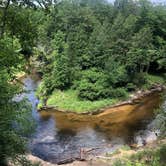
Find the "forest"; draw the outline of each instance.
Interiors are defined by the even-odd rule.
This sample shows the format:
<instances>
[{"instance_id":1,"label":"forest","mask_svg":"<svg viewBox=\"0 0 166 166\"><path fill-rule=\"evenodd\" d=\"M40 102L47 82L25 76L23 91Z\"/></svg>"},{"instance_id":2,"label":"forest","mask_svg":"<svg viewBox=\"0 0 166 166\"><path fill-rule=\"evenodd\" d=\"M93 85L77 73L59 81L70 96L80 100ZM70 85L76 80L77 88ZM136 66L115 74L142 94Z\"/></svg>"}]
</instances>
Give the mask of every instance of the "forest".
<instances>
[{"instance_id":1,"label":"forest","mask_svg":"<svg viewBox=\"0 0 166 166\"><path fill-rule=\"evenodd\" d=\"M19 156L27 151L26 143L27 139L34 129L35 123L31 117L31 107L29 102L25 99L21 101L17 101L13 98L19 94L23 93L22 84L17 77L19 73L23 72L30 75L33 67L42 80L36 92L37 96L40 100L38 108L49 105L64 110L79 112L91 111L126 100L130 97L130 94L140 90L147 90L155 86L166 84L166 6L163 4L154 4L150 1L146 0L115 0L113 4L106 0L0 0L0 165L7 165L7 159L11 157L14 161L23 162ZM29 161L24 161L24 165L30 165Z\"/></svg>"},{"instance_id":2,"label":"forest","mask_svg":"<svg viewBox=\"0 0 166 166\"><path fill-rule=\"evenodd\" d=\"M165 59L166 57L165 52L166 46L165 39L166 15L165 6L153 6L149 1L141 1L137 2L131 1L116 1L113 6L105 1L65 1L58 4L55 9L52 9L45 20L45 14L43 23L40 27L40 36L38 42L38 47L35 58L39 64L39 71L42 75L42 83L38 92L41 97L41 104L44 104L51 94L60 94L58 90L64 91L64 96L73 96L73 100L68 103L62 103L55 99L54 95L48 101L49 104L53 104L66 105L65 108L74 110L78 109L78 105L83 104L77 100L100 101L102 102L95 102L97 106L108 104L116 99L127 98L129 92L134 91L140 88L149 88L155 81L159 79L156 75L164 78L166 63ZM80 111L84 110L93 108L93 104L88 102L89 108L80 107ZM76 104L72 107L70 106L71 102Z\"/></svg>"}]
</instances>

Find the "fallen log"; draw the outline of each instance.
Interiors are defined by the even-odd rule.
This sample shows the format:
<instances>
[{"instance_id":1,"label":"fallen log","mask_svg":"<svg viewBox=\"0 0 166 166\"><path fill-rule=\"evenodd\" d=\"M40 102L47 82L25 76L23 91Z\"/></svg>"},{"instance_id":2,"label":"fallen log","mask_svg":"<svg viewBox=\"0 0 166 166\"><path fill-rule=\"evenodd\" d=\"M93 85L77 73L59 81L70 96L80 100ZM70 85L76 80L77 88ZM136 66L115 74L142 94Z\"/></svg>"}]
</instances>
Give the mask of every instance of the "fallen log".
<instances>
[{"instance_id":1,"label":"fallen log","mask_svg":"<svg viewBox=\"0 0 166 166\"><path fill-rule=\"evenodd\" d=\"M86 161L86 159L82 159L78 157L74 157L76 158L70 158L59 161L57 164L58 165L66 164L71 163L75 161Z\"/></svg>"},{"instance_id":2,"label":"fallen log","mask_svg":"<svg viewBox=\"0 0 166 166\"><path fill-rule=\"evenodd\" d=\"M88 154L86 153L88 153L97 149L101 149L99 148L81 148L80 151L80 157L73 157L59 161L57 164L59 165L71 163L75 161L87 161L86 157L84 156Z\"/></svg>"}]
</instances>

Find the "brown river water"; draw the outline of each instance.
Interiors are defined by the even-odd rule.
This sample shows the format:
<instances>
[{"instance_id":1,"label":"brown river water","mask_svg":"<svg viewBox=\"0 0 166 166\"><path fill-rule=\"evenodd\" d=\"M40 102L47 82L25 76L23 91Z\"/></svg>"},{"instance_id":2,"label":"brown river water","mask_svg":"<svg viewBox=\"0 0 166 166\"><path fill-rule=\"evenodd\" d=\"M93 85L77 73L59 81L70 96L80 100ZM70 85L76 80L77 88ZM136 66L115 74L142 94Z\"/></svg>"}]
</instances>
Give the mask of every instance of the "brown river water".
<instances>
[{"instance_id":1,"label":"brown river water","mask_svg":"<svg viewBox=\"0 0 166 166\"><path fill-rule=\"evenodd\" d=\"M29 149L33 155L37 156L45 160L53 163L57 163L63 160L70 158L80 157L80 149L89 149L94 148L94 150L89 153L88 157L104 154L102 153L110 153L114 151L118 148L124 145L128 145L136 143L141 145L145 138L156 139L156 134L148 129L148 125L152 120L154 116L153 110L158 107L161 102L161 98L159 93L155 93L150 96L144 98L140 104L132 105L126 105L122 107L113 108L106 111L102 113L94 115L80 115L72 113L66 113L58 111L47 111L37 112L36 107L38 103L38 100L35 96L35 91L39 83L30 77L26 77L23 81L25 85L25 90L29 90L26 94L22 94L20 97L26 96L32 104L32 115L36 122L37 126L35 131L31 138L29 138Z\"/></svg>"}]
</instances>

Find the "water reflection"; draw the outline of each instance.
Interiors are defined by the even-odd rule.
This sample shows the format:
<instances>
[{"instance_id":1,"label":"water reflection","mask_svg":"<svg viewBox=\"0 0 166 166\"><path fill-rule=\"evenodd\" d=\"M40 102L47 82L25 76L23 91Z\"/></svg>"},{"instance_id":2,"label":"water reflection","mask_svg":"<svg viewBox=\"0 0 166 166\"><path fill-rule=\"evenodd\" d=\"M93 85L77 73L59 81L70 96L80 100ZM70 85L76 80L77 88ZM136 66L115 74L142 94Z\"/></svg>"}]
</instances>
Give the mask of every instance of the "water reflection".
<instances>
[{"instance_id":1,"label":"water reflection","mask_svg":"<svg viewBox=\"0 0 166 166\"><path fill-rule=\"evenodd\" d=\"M90 154L92 155L98 155L105 152L110 152L114 151L118 147L127 143L131 143L135 141L135 135L138 131L146 128L146 125L153 116L153 109L160 103L160 99L159 94L155 94L150 97L145 99L142 104L132 106L133 110L130 106L124 108L124 110L119 109L115 111L109 110L109 112L91 116L89 115L78 115L71 113L66 113L50 111L42 111L39 115L36 109L36 104L38 103L38 99L35 96L35 90L37 86L37 83L29 77L24 79L25 89L30 91L26 95L31 103L33 107L32 112L33 117L36 119L37 125L36 131L30 141L30 149L33 154L45 160L55 163L67 158L74 157L79 157L81 148L98 148Z\"/></svg>"}]
</instances>

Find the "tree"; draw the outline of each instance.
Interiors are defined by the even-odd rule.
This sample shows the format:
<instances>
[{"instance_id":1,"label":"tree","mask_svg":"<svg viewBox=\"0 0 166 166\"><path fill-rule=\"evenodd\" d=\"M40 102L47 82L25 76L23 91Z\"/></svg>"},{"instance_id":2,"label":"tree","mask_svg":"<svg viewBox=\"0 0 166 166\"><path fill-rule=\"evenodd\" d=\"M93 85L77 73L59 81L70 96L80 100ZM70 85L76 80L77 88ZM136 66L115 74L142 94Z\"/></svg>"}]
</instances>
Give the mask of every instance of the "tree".
<instances>
[{"instance_id":1,"label":"tree","mask_svg":"<svg viewBox=\"0 0 166 166\"><path fill-rule=\"evenodd\" d=\"M152 44L152 33L150 28L149 27L145 27L142 29L137 33L133 36L130 49L128 52L128 57L127 66L131 69L129 70L133 70L137 72L148 72L150 63L152 59L153 56L155 56L155 51Z\"/></svg>"},{"instance_id":2,"label":"tree","mask_svg":"<svg viewBox=\"0 0 166 166\"><path fill-rule=\"evenodd\" d=\"M1 23L0 30L0 76L0 126L1 124L0 133L0 143L1 141L0 150L0 165L7 165L7 159L11 159L14 161L21 162L20 156L26 152L26 137L32 130L33 124L28 122L32 122L31 112L30 111L30 107L26 100L18 101L15 100L15 96L21 93L22 89L19 83L14 79L17 73L24 70L25 64L25 57L20 52L27 47L28 42L33 42L35 34L35 28L34 30L34 34L30 33L33 31L32 24L29 18L30 10L28 14L28 9L24 11L22 9L17 2L19 1L8 0L10 1L3 1L0 4L0 19ZM23 24L20 25L20 27L16 24L20 24L21 20ZM14 28L16 25L17 29ZM34 41L31 46L32 48ZM22 10L22 15L20 14Z\"/></svg>"},{"instance_id":3,"label":"tree","mask_svg":"<svg viewBox=\"0 0 166 166\"><path fill-rule=\"evenodd\" d=\"M114 5L116 13L117 12L119 12L126 16L130 15L131 14L136 14L137 12L136 2L132 0L115 0Z\"/></svg>"},{"instance_id":4,"label":"tree","mask_svg":"<svg viewBox=\"0 0 166 166\"><path fill-rule=\"evenodd\" d=\"M0 7L4 10L2 10L2 13L1 16L2 14L1 18L2 16L1 20L0 35L0 37L2 37L5 31L6 22L8 9L10 4L11 0L7 0L6 2L6 4L3 0L0 5L2 6Z\"/></svg>"},{"instance_id":5,"label":"tree","mask_svg":"<svg viewBox=\"0 0 166 166\"><path fill-rule=\"evenodd\" d=\"M14 38L14 39L10 37L5 35L0 40L0 48L1 52L0 53L0 95L0 126L1 124L0 133L0 143L1 141L0 150L0 165L7 165L7 160L5 159L11 158L14 160L19 158L17 154L22 154L26 151L26 147L25 140L23 137L24 129L25 121L29 122L30 118L29 120L30 115L28 114L29 110L29 107L27 107L25 101L17 102L13 99L15 95L19 94L21 91L19 84L15 83L16 84L12 83L12 82L16 73L21 69L20 67L22 66L24 62L23 57L19 52L20 48L20 46L19 42L17 38Z\"/></svg>"},{"instance_id":6,"label":"tree","mask_svg":"<svg viewBox=\"0 0 166 166\"><path fill-rule=\"evenodd\" d=\"M166 37L165 33L166 19L166 13L165 6L155 6L147 0L136 1L132 0L116 0L113 6L105 1L91 0L79 0L81 1L72 0L70 1L62 1L56 5L53 5L50 9L50 13L43 17L45 21L40 26L43 30L38 42L40 44L40 50L44 50L39 56L44 69L42 72L43 76L43 90L50 94L57 88L63 90L69 89L73 87L79 92L79 97L83 99L97 100L101 98L125 96L126 89L124 88L125 85L129 86L127 89L134 90L138 87L139 81L145 84L145 80L143 76L154 71L163 73L165 70L165 47ZM97 81L91 82L90 77L96 77L101 80L105 80L103 82ZM51 72L51 80L49 79Z\"/></svg>"},{"instance_id":7,"label":"tree","mask_svg":"<svg viewBox=\"0 0 166 166\"><path fill-rule=\"evenodd\" d=\"M108 87L107 80L107 75L106 75L101 71L98 70L94 68L93 68L86 70L82 72L81 73L80 81L79 79L75 86L78 91L78 97L82 99L90 100L92 101L100 99L104 97L108 97L106 93Z\"/></svg>"}]
</instances>

